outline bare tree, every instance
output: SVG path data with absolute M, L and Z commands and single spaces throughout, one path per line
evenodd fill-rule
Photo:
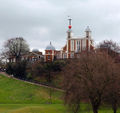
M 117 43 L 111 40 L 104 40 L 103 42 L 99 43 L 98 48 L 102 51 L 107 52 L 107 54 L 108 54 L 112 57 L 114 58 L 119 55 L 118 54 L 120 51 L 120 45 Z
M 53 81 L 56 75 L 56 74 L 60 72 L 63 65 L 63 62 L 57 61 L 53 61 L 55 62 L 49 62 L 44 64 L 44 68 L 45 72 L 44 70 L 46 77 L 47 81 L 50 86 L 55 86 L 53 84 L 55 83 Z M 49 92 L 50 102 L 51 104 L 52 102 L 52 94 L 54 90 L 53 88 L 50 88 Z
M 27 54 L 25 53 L 29 52 L 29 46 L 25 40 L 21 37 L 15 37 L 17 38 L 12 38 L 6 41 L 4 45 L 3 55 L 8 58 L 15 58 L 16 62 L 20 61 L 22 55 Z
M 85 54 L 85 53 L 80 56 L 80 59 L 76 59 L 76 60 L 70 62 L 65 69 L 64 73 L 64 87 L 66 91 L 65 95 L 65 103 L 67 99 L 68 101 L 68 105 L 73 105 L 78 104 L 77 105 L 77 107 L 80 102 L 77 104 L 77 101 L 74 104 L 74 101 L 70 101 L 71 100 L 74 98 L 74 100 L 75 100 L 79 99 L 78 100 L 85 98 L 83 99 L 90 101 L 94 113 L 98 113 L 99 106 L 101 105 L 102 98 L 104 93 L 109 85 L 112 79 L 112 75 L 113 71 L 112 72 L 112 67 L 114 63 L 114 62 L 112 59 L 112 58 L 105 54 L 100 52 L 95 53 L 93 52 L 94 53 L 89 53 Z M 77 81 L 79 81 L 79 82 L 75 82 Z M 78 84 L 80 85 L 75 85 Z M 73 112 L 76 113 L 78 112 Z M 75 80 L 76 78 L 76 81 Z M 70 90 L 72 91 L 69 91 Z
M 113 112 L 116 113 L 119 105 L 120 105 L 120 76 L 119 65 L 117 65 L 115 64 L 112 69 L 113 73 L 112 72 L 113 77 L 112 75 L 112 80 L 107 89 L 106 88 L 106 92 L 104 94 L 104 102 L 112 106 Z
M 79 75 L 78 61 L 77 63 L 78 60 L 73 59 L 75 60 L 71 60 L 67 63 L 69 64 L 64 68 L 64 73 L 63 71 L 64 76 L 63 83 L 63 89 L 65 90 L 64 97 L 65 105 L 68 105 L 69 110 L 73 112 L 74 113 L 78 113 L 80 109 L 80 104 L 82 97 L 82 88 L 83 90 L 81 82 L 81 77 L 80 79 L 78 75 Z

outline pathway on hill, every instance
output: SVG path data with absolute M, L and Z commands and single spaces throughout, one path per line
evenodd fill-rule
M 44 87 L 46 88 L 50 88 L 55 90 L 64 92 L 64 90 L 57 88 L 45 85 L 31 82 L 24 80 L 19 79 L 9 75 L 8 74 L 4 72 L 0 72 L 0 74 L 7 76 L 5 77 L 14 78 L 12 79 L 18 80 L 31 84 Z

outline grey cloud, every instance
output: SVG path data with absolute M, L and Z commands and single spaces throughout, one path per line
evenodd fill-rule
M 66 40 L 66 33 L 68 24 L 67 17 L 69 15 L 73 18 L 72 24 L 72 28 L 75 35 L 79 35 L 83 37 L 85 28 L 89 25 L 91 28 L 93 37 L 96 42 L 101 41 L 105 39 L 112 39 L 118 42 L 120 41 L 119 36 L 120 38 L 120 32 L 119 34 L 120 26 L 120 7 L 119 9 L 120 2 L 117 0 L 64 0 L 29 0 L 0 0 L 0 43 L 2 44 L 6 40 L 9 38 L 19 36 L 23 36 L 27 41 L 30 45 L 31 48 L 36 48 L 44 50 L 45 48 L 49 43 L 51 41 L 56 48 L 59 49 L 65 44 Z M 1 46 L 0 46 L 1 49 L 3 47 Z

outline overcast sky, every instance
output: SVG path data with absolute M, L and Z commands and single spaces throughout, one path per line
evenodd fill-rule
M 44 50 L 49 43 L 51 41 L 57 50 L 61 48 L 65 45 L 66 41 L 66 32 L 68 28 L 68 15 L 70 15 L 72 19 L 72 29 L 75 36 L 81 36 L 81 37 L 85 35 L 84 31 L 87 25 L 88 27 L 89 25 L 92 31 L 92 36 L 96 43 L 98 43 L 98 42 L 106 39 L 110 39 L 115 41 L 120 42 L 120 0 L 0 0 L 0 47 L 1 49 L 3 44 L 7 39 L 11 38 L 21 36 L 26 39 L 26 40 L 30 46 L 31 49 L 40 49 Z

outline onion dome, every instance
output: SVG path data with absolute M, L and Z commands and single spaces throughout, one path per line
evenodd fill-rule
M 50 41 L 50 43 L 46 48 L 46 50 L 55 50 L 55 48 L 51 43 Z
M 87 28 L 86 27 L 85 32 L 91 32 L 90 28 L 89 27 L 88 25 Z
M 33 49 L 32 52 L 39 52 L 39 50 L 37 49 Z

